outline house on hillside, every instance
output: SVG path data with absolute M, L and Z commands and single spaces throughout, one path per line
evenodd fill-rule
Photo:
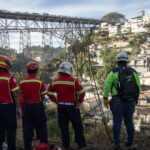
M 121 27 L 121 32 L 122 34 L 126 34 L 131 33 L 131 23 L 127 21 L 127 22 L 124 23 Z
M 140 80 L 141 78 L 141 83 L 142 85 L 146 85 L 149 86 L 150 84 L 150 72 L 146 72 L 148 73 L 143 73 L 142 72 L 141 77 Z M 150 96 L 149 95 L 149 97 L 150 97 Z
M 114 24 L 105 22 L 101 23 L 101 30 L 103 31 L 107 31 L 109 32 L 109 36 L 111 37 L 119 34 L 137 33 L 141 33 L 149 31 L 148 30 L 146 26 L 150 24 L 150 15 L 145 15 L 145 14 L 144 10 L 139 16 L 139 14 L 135 17 L 128 20 L 122 24 L 116 23 Z
M 145 12 L 142 13 L 136 17 L 132 18 L 129 22 L 131 23 L 131 32 L 134 33 L 138 33 L 147 32 L 147 28 L 145 26 L 149 24 L 150 22 L 150 15 L 145 15 Z
M 90 57 L 91 55 L 91 60 L 95 65 L 94 66 L 98 67 L 103 66 L 102 58 L 101 60 L 100 57 L 100 49 L 103 47 L 99 44 L 91 44 L 89 47 Z
M 121 26 L 118 22 L 118 24 L 112 25 L 110 23 L 109 27 L 108 25 L 109 37 L 112 37 L 121 33 Z
M 139 107 L 136 109 L 136 113 L 139 118 L 144 122 L 150 123 L 150 108 L 140 107 Z
M 143 72 L 147 72 L 150 71 L 150 57 L 148 57 L 141 55 L 142 56 L 139 55 L 136 59 L 132 59 L 129 64 L 129 65 L 137 70 L 138 70 L 138 72 L 142 74 Z
M 107 22 L 102 22 L 100 25 L 100 29 L 103 31 L 108 31 L 108 29 L 109 23 Z
M 148 122 L 150 123 L 150 91 L 144 91 L 141 95 L 140 93 L 138 104 L 136 108 L 135 114 L 141 119 L 141 117 L 143 121 Z

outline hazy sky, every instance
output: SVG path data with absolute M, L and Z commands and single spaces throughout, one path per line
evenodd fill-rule
M 60 15 L 64 15 L 82 17 L 99 18 L 108 13 L 113 11 L 117 11 L 124 14 L 128 18 L 133 17 L 137 14 L 136 13 L 142 10 L 145 10 L 147 14 L 150 14 L 150 0 L 0 0 L 0 9 L 4 9 L 8 10 L 19 11 L 39 12 L 46 12 L 51 14 Z
M 1 9 L 12 11 L 33 12 L 43 13 L 47 13 L 57 15 L 63 15 L 80 17 L 95 18 L 99 19 L 100 18 L 104 15 L 110 12 L 115 11 L 116 11 L 125 15 L 128 19 L 136 16 L 139 11 L 145 10 L 146 14 L 150 14 L 150 0 L 0 0 L 0 9 Z M 10 34 L 10 37 L 11 47 L 19 49 L 19 35 L 17 34 Z M 32 35 L 36 38 L 31 37 L 32 41 L 32 45 L 36 45 L 40 43 L 41 43 L 41 39 L 42 38 L 37 35 Z

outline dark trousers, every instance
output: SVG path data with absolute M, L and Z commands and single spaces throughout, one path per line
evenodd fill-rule
M 63 147 L 67 149 L 68 150 L 70 146 L 70 142 L 69 125 L 69 121 L 71 121 L 73 127 L 75 132 L 75 140 L 77 143 L 79 148 L 85 147 L 86 145 L 86 143 L 84 135 L 82 122 L 79 109 L 77 109 L 73 106 L 62 105 L 58 105 L 58 123 L 61 131 L 62 141 Z
M 27 104 L 25 105 L 24 120 L 24 142 L 25 150 L 31 150 L 32 148 L 32 141 L 33 135 L 35 124 L 36 124 L 39 131 L 39 138 L 41 143 L 47 143 L 48 141 L 47 124 L 46 120 L 47 121 L 45 112 L 43 103 L 38 103 L 34 104 Z
M 124 119 L 124 122 L 126 126 L 127 132 L 127 142 L 131 144 L 133 143 L 134 139 L 134 130 L 133 115 L 135 110 L 135 106 L 136 102 L 134 101 L 126 102 L 122 101 L 119 97 L 116 96 L 115 98 L 114 96 L 110 102 L 110 108 L 112 112 L 113 116 L 113 130 L 114 140 L 115 144 L 119 144 L 120 142 L 120 136 L 122 120 Z
M 7 138 L 8 150 L 16 150 L 16 105 L 14 104 L 0 104 L 0 150 L 2 150 L 2 145 L 4 136 L 3 133 L 4 135 L 4 130 L 6 131 L 7 135 L 6 134 Z
M 3 128 L 2 132 L 4 132 L 2 134 L 3 138 L 3 142 L 7 141 L 6 140 L 6 136 L 5 138 L 6 134 L 6 126 L 3 122 L 3 127 L 1 128 Z

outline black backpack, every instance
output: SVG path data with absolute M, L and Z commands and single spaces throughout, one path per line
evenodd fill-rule
M 137 84 L 136 81 L 134 74 L 134 72 L 136 72 L 135 70 L 129 67 L 124 67 L 126 68 L 119 68 L 118 71 L 118 76 L 119 80 L 117 84 L 117 87 L 116 88 L 118 92 L 118 94 L 124 102 L 125 101 L 130 101 L 135 100 L 136 102 L 139 96 L 139 89 Z

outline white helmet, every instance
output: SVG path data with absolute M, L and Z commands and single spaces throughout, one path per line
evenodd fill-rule
M 127 62 L 128 60 L 128 56 L 126 52 L 122 51 L 117 55 L 117 61 L 120 62 L 118 61 L 123 61 Z
M 71 64 L 68 62 L 62 62 L 59 67 L 58 72 L 63 73 L 65 73 L 71 75 L 73 71 L 73 67 L 72 64 Z

